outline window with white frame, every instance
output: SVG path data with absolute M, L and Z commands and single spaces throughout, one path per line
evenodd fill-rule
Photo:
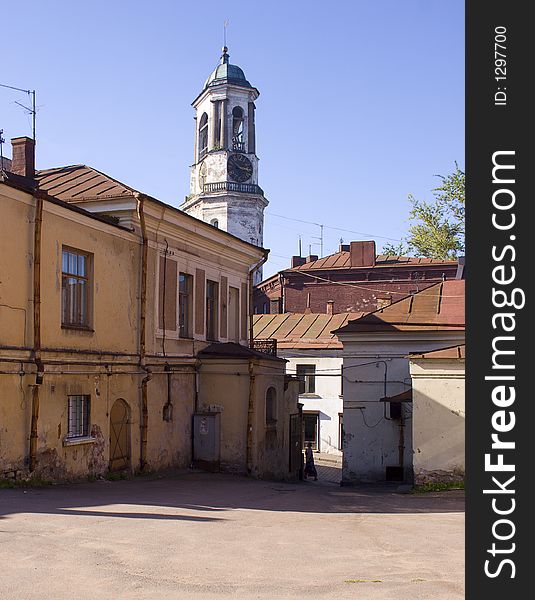
M 70 395 L 68 398 L 68 425 L 67 438 L 76 438 L 89 437 L 90 433 L 90 395 Z

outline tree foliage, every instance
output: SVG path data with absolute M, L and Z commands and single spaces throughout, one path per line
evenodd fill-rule
M 422 201 L 409 194 L 409 200 L 412 206 L 409 218 L 411 223 L 408 237 L 399 245 L 388 244 L 383 247 L 383 253 L 396 254 L 408 253 L 417 256 L 438 259 L 452 259 L 463 253 L 465 246 L 465 174 L 456 163 L 454 172 L 446 176 L 439 175 L 442 184 L 432 191 L 435 197 L 433 201 Z

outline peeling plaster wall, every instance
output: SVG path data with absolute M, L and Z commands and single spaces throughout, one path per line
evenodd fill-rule
M 460 481 L 464 478 L 465 466 L 465 379 L 464 360 L 458 359 L 447 360 L 443 359 L 420 359 L 411 361 L 410 368 L 413 386 L 413 422 L 414 474 L 416 483 Z
M 294 475 L 289 473 L 289 415 L 297 412 L 297 384 L 292 382 L 284 389 L 285 368 L 283 364 L 272 361 L 262 361 L 254 366 L 255 377 L 252 426 L 253 430 L 251 455 L 252 467 L 251 475 L 258 478 L 275 479 L 291 479 Z M 247 360 L 227 359 L 209 359 L 203 358 L 200 377 L 199 411 L 220 412 L 220 466 L 222 471 L 241 473 L 247 473 L 247 432 L 249 401 L 249 369 Z M 266 401 L 266 394 L 269 387 L 276 388 L 277 405 L 276 409 L 277 419 L 276 425 L 268 426 L 265 419 Z
M 379 400 L 386 396 L 393 396 L 411 388 L 408 354 L 412 352 L 423 352 L 464 343 L 464 332 L 395 332 L 390 334 L 364 334 L 360 337 L 356 334 L 338 334 L 339 339 L 343 342 L 344 372 L 347 378 L 344 384 L 344 426 L 345 432 L 342 479 L 346 483 L 386 480 L 386 466 L 399 466 L 400 425 L 398 420 L 391 421 L 385 418 L 385 404 Z M 404 476 L 407 481 L 412 480 L 413 458 L 412 429 L 412 406 L 403 406 L 404 430 Z M 386 390 L 384 382 L 385 367 L 382 361 L 387 365 Z M 386 417 L 390 416 L 386 406 Z

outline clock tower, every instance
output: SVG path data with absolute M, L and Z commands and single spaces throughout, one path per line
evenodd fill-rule
M 203 90 L 192 103 L 195 113 L 195 129 L 194 162 L 191 167 L 190 182 L 190 193 L 180 208 L 190 214 L 257 246 L 263 246 L 263 212 L 268 203 L 258 183 L 258 158 L 256 154 L 255 103 L 260 93 L 247 81 L 241 68 L 229 63 L 228 49 L 224 46 L 220 62 L 205 82 Z M 261 282 L 262 274 L 260 269 L 255 274 L 255 284 Z

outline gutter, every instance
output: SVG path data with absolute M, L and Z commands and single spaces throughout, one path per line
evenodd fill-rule
M 39 195 L 35 195 L 36 201 L 36 206 L 34 230 L 33 283 L 33 358 L 37 370 L 35 382 L 32 387 L 32 405 L 30 438 L 29 459 L 29 468 L 30 472 L 35 471 L 37 460 L 38 424 L 39 417 L 40 387 L 43 381 L 44 371 L 44 367 L 41 356 L 41 246 L 42 232 L 43 198 Z
M 252 454 L 253 446 L 253 431 L 254 409 L 255 384 L 254 363 L 251 358 L 249 361 L 249 391 L 248 402 L 247 425 L 247 435 L 246 458 L 246 467 L 248 476 L 252 474 L 253 466 Z
M 148 243 L 144 211 L 144 203 L 145 197 L 137 191 L 134 194 L 138 204 L 138 214 L 140 222 L 142 241 L 142 250 L 140 292 L 140 321 L 139 344 L 139 363 L 140 369 L 147 374 L 141 381 L 141 410 L 140 433 L 140 470 L 142 471 L 146 468 L 147 444 L 148 414 L 148 400 L 147 387 L 148 383 L 152 378 L 152 370 L 146 366 L 146 315 L 147 293 L 147 274 L 148 252 Z
M 255 271 L 256 271 L 267 262 L 268 258 L 269 250 L 263 249 L 264 255 L 262 259 L 257 263 L 250 268 L 248 273 L 249 293 L 249 347 L 253 348 L 254 344 L 253 321 L 254 306 L 253 299 L 253 275 Z

